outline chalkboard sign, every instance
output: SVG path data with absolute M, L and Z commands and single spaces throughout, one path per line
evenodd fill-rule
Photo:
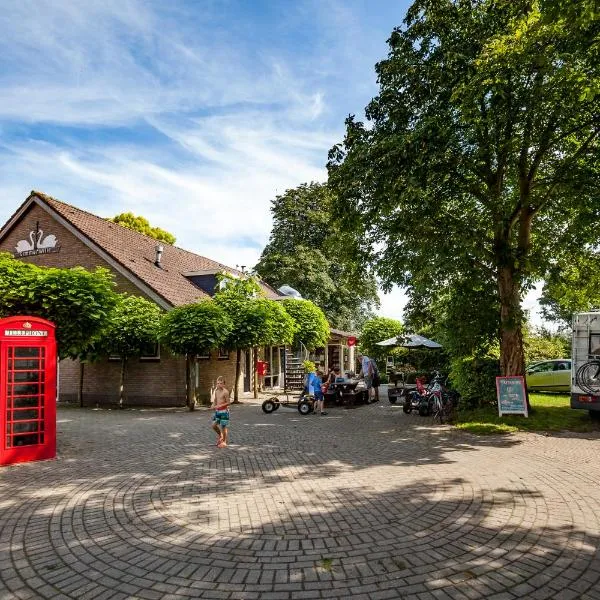
M 528 418 L 525 384 L 523 376 L 511 376 L 509 377 L 496 377 L 496 382 L 498 406 L 499 415 L 508 414 L 522 414 Z

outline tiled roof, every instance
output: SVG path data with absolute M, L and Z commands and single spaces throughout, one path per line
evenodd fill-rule
M 36 197 L 67 221 L 84 236 L 104 250 L 108 255 L 172 306 L 183 305 L 210 297 L 185 277 L 183 273 L 211 270 L 221 271 L 225 270 L 236 275 L 241 272 L 218 262 L 144 235 L 55 199 L 40 192 L 32 191 L 29 199 Z M 155 265 L 156 252 L 155 248 L 159 242 L 163 247 L 161 268 Z M 280 298 L 279 294 L 269 286 L 263 284 L 263 288 L 268 298 L 275 299 Z
M 332 328 L 330 329 L 331 333 L 331 334 L 346 338 L 353 337 L 358 337 L 357 333 L 350 332 Z

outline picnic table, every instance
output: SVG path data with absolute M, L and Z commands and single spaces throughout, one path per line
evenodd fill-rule
M 358 379 L 341 378 L 330 384 L 325 397 L 327 407 L 327 402 L 340 405 L 353 406 L 357 402 L 367 401 L 368 397 L 368 393 L 365 387 L 359 385 L 364 380 Z

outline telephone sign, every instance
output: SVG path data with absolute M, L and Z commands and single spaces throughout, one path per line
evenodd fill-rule
M 57 362 L 54 324 L 38 317 L 19 317 L 0 318 L 0 465 L 54 458 L 56 454 L 56 410 Z

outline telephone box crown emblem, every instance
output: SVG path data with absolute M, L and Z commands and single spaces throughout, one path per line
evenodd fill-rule
M 31 329 L 32 328 L 32 324 L 29 322 L 27 321 L 23 323 L 23 328 L 27 329 Z

